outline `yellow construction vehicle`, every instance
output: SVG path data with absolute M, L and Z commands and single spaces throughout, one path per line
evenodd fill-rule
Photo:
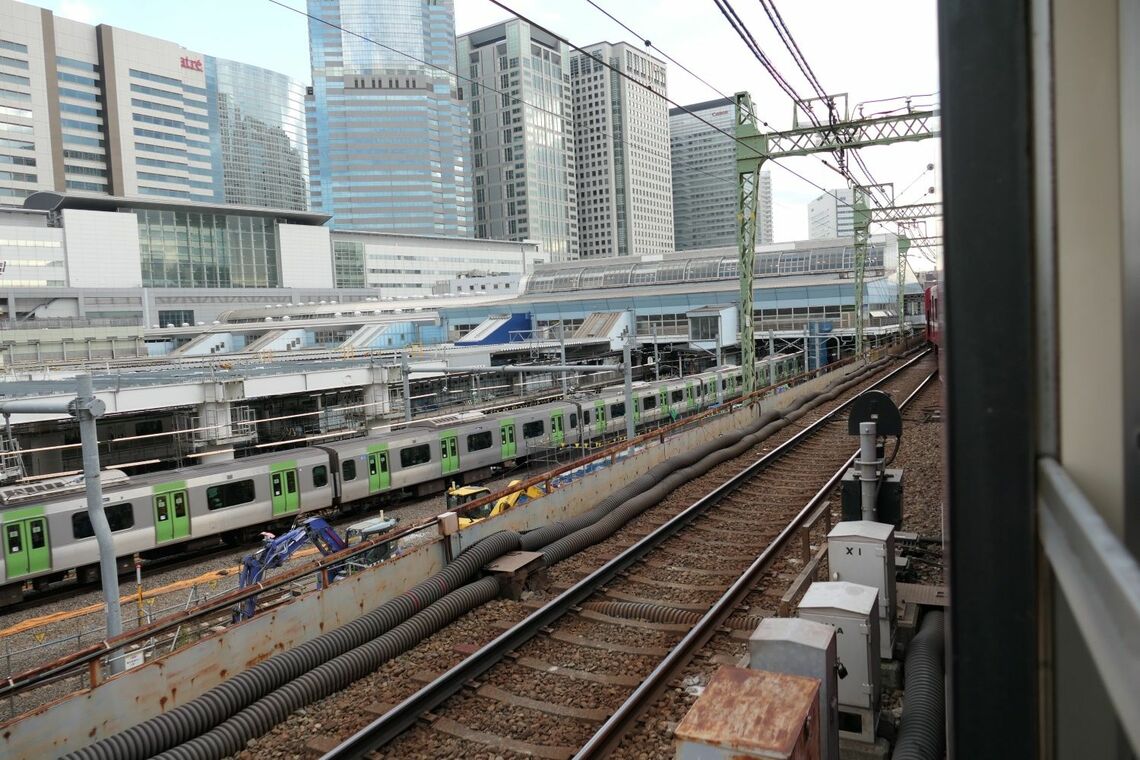
M 481 520 L 498 515 L 516 506 L 544 495 L 543 489 L 539 486 L 530 486 L 529 488 L 515 490 L 494 502 L 489 502 L 472 511 L 467 512 L 458 518 L 461 529 Z M 491 492 L 488 488 L 480 486 L 454 486 L 447 492 L 447 504 L 449 509 L 456 509 L 466 504 L 489 495 Z M 515 479 L 507 487 L 512 489 L 523 482 Z

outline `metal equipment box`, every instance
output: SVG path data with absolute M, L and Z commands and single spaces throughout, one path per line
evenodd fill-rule
M 674 731 L 678 760 L 700 760 L 758 758 L 777 760 L 820 760 L 818 679 L 732 667 L 721 667 Z
M 832 626 L 805 619 L 769 617 L 763 620 L 749 638 L 749 665 L 751 669 L 811 677 L 820 680 L 819 703 L 821 746 L 821 757 L 825 760 L 839 760 L 838 735 L 838 703 L 836 663 L 836 632 Z
M 838 523 L 828 535 L 828 564 L 831 581 L 843 581 L 877 587 L 879 594 L 879 630 L 880 658 L 892 659 L 896 628 L 895 602 L 894 527 L 888 523 L 858 520 Z
M 896 529 L 901 529 L 903 516 L 903 469 L 887 469 L 879 488 L 877 503 L 877 521 L 893 524 Z M 842 479 L 841 492 L 842 518 L 846 521 L 862 520 L 861 497 L 861 483 L 858 470 L 850 467 Z
M 832 626 L 836 631 L 838 657 L 847 674 L 838 680 L 839 724 L 840 736 L 873 743 L 879 712 L 880 688 L 878 601 L 878 590 L 874 587 L 841 582 L 818 582 L 811 585 L 798 606 L 798 617 Z

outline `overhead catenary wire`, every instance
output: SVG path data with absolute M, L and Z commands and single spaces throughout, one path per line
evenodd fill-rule
M 515 10 L 499 0 L 488 0 L 489 2 L 563 43 L 637 86 L 644 89 L 714 130 L 726 136 L 749 151 L 757 158 L 762 158 L 772 163 L 833 198 L 844 206 L 851 207 L 852 204 L 807 177 L 775 159 L 769 154 L 756 149 L 730 132 L 709 121 L 697 113 L 665 95 L 656 91 L 651 87 L 609 63 L 595 56 L 539 23 Z
M 657 96 L 716 131 L 727 136 L 753 153 L 756 157 L 765 159 L 833 198 L 847 207 L 852 205 L 838 195 L 741 140 L 735 135 L 717 126 L 693 111 L 608 63 L 598 59 L 560 35 L 520 13 L 499 0 L 488 1 L 515 17 L 548 34 L 578 52 L 588 57 L 627 80 Z M 267 0 L 272 4 L 349 35 L 447 74 L 505 96 L 515 103 L 527 106 L 561 119 L 573 120 L 573 114 L 563 114 L 548 110 L 509 93 L 403 51 L 287 4 L 281 0 Z M 717 176 L 707 172 L 701 172 L 710 176 Z M 770 127 L 769 123 L 757 120 Z M 653 48 L 659 52 L 661 48 Z
M 852 203 L 847 201 L 832 191 L 828 190 L 769 156 L 761 153 L 745 143 L 735 136 L 716 125 L 711 123 L 690 110 L 678 104 L 666 96 L 655 92 L 650 88 L 603 61 L 598 61 L 614 72 L 647 89 L 652 93 L 661 97 L 667 102 L 711 128 L 749 149 L 759 157 L 763 156 L 776 165 L 835 199 L 840 204 L 847 207 L 853 207 Z M 585 55 L 590 56 L 585 51 L 528 18 L 520 14 L 497 0 L 489 0 L 494 4 L 533 26 L 553 35 L 566 44 Z M 635 30 L 612 13 L 604 9 L 594 0 L 585 0 L 590 4 L 635 37 L 648 41 L 646 37 Z M 821 158 L 817 159 L 828 168 L 843 176 L 854 184 L 859 184 L 851 177 L 849 172 L 845 172 Z M 723 92 L 711 85 L 686 67 L 680 66 L 684 71 L 723 96 Z M 714 177 L 736 187 L 737 181 L 714 176 L 706 171 L 696 170 L 703 174 Z M 658 47 L 653 48 L 671 61 L 676 62 L 674 58 L 668 55 Z M 773 127 L 754 113 L 751 115 L 767 127 Z M 875 222 L 875 224 L 891 232 L 887 225 L 881 222 Z M 901 235 L 901 230 L 897 228 L 892 234 Z M 861 161 L 856 151 L 857 160 Z M 868 172 L 869 179 L 874 183 Z M 889 202 L 883 205 L 890 205 Z

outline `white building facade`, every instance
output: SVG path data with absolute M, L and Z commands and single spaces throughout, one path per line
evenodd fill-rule
M 105 25 L 92 26 L 57 16 L 47 10 L 11 0 L 0 0 L 0 205 L 17 206 L 36 191 L 101 194 L 119 197 L 157 198 L 305 210 L 308 184 L 303 85 L 275 72 L 194 52 L 171 42 Z
M 587 54 L 576 53 L 571 56 L 570 71 L 574 102 L 574 131 L 576 148 L 579 244 L 581 258 L 657 254 L 674 251 L 673 198 L 668 109 L 664 99 L 667 83 L 665 64 L 626 43 L 601 43 L 583 47 Z M 603 61 L 637 81 L 613 74 Z
M 477 285 L 504 283 L 503 290 L 508 290 L 506 283 L 532 271 L 537 263 L 544 263 L 545 257 L 539 257 L 540 245 L 535 241 L 496 241 L 476 239 L 333 230 L 332 241 L 335 283 L 338 288 L 366 288 L 382 298 L 389 298 L 431 295 L 440 282 L 465 277 L 491 277 Z M 492 287 L 478 287 L 478 291 L 498 290 Z M 476 292 L 476 283 L 470 283 L 472 292 Z
M 572 104 L 569 68 L 569 45 L 517 19 L 463 35 L 457 39 L 457 65 L 471 80 L 468 101 L 471 114 L 476 238 L 500 240 L 538 240 L 550 261 L 578 259 L 577 205 Z
M 830 239 L 853 236 L 854 232 L 853 193 L 852 189 L 835 189 L 826 192 L 810 202 L 808 207 L 809 239 Z

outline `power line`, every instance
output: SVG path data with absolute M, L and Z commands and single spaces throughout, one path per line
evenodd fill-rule
M 765 159 L 835 199 L 847 207 L 852 205 L 834 193 L 775 159 L 769 154 L 759 151 L 733 134 L 710 122 L 698 114 L 665 95 L 654 90 L 649 86 L 617 68 L 600 57 L 596 57 L 567 39 L 508 6 L 500 0 L 487 0 L 496 6 L 545 33 L 639 87 L 644 89 L 685 113 L 744 147 L 757 157 Z
M 758 0 L 765 11 L 776 30 L 809 84 L 820 98 L 826 98 L 827 94 L 803 54 L 772 0 Z M 829 110 L 833 110 L 833 105 L 829 103 Z
M 489 1 L 521 20 L 546 33 L 580 53 L 599 63 L 625 79 L 661 98 L 675 107 L 746 148 L 758 158 L 764 158 L 846 206 L 852 205 L 836 194 L 743 141 L 682 105 L 662 94 L 605 61 L 595 57 L 570 41 L 514 10 L 498 0 Z M 393 47 L 292 6 L 278 0 L 268 0 L 268 2 L 329 27 L 449 75 L 507 97 L 515 103 L 525 105 L 558 118 L 573 121 L 573 117 L 546 109 L 491 86 Z M 736 185 L 736 182 L 722 178 L 717 175 L 698 169 L 699 173 Z M 617 22 L 617 19 L 592 2 L 590 3 Z M 637 37 L 641 37 L 627 27 L 620 24 Z M 760 120 L 765 126 L 772 127 L 766 122 Z M 823 161 L 830 168 L 835 169 Z
M 279 0 L 266 0 L 271 3 L 285 9 L 388 51 L 402 56 L 416 62 L 464 81 L 507 97 L 515 103 L 525 105 L 558 118 L 573 121 L 573 114 L 561 114 L 526 101 L 514 95 L 446 68 L 422 59 L 416 56 L 385 44 L 367 36 L 353 31 L 300 9 L 291 6 Z
M 761 64 L 777 84 L 797 105 L 804 101 L 798 93 L 777 70 L 760 47 L 754 37 L 728 0 L 713 0 L 717 7 L 733 29 L 741 39 L 752 54 Z M 804 109 L 808 116 L 815 126 L 820 126 L 818 119 L 809 109 Z
M 698 75 L 662 50 L 654 47 L 649 39 L 644 38 L 593 0 L 587 0 L 585 1 L 605 15 L 635 37 L 641 39 L 647 48 L 655 50 L 672 63 L 726 99 L 732 100 L 731 97 Z

